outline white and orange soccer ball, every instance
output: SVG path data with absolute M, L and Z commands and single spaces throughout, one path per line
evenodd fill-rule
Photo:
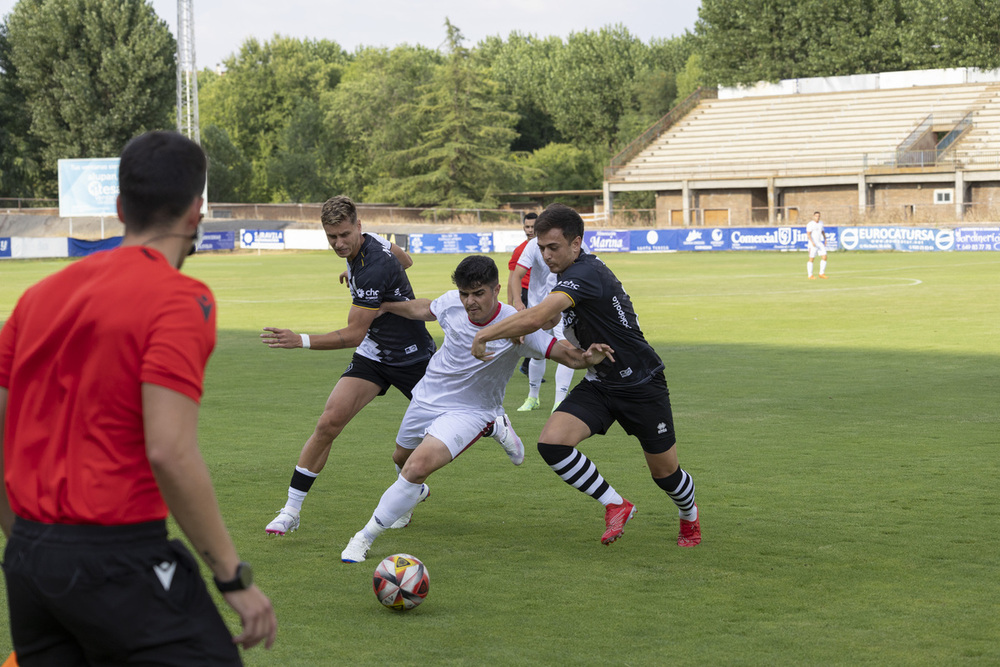
M 373 581 L 373 589 L 380 602 L 385 606 L 398 611 L 407 611 L 419 605 L 426 597 L 429 590 L 429 577 L 427 569 L 420 560 L 410 554 L 394 554 L 381 561 L 374 572 Z

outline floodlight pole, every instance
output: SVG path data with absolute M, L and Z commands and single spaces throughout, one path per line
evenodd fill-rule
M 176 112 L 178 132 L 200 144 L 197 74 L 195 60 L 193 0 L 178 0 L 177 46 L 178 44 L 177 66 Z

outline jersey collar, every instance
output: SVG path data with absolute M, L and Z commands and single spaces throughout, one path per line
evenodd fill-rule
M 496 309 L 492 316 L 486 322 L 481 324 L 473 321 L 469 318 L 470 323 L 477 327 L 484 327 L 490 325 L 497 317 L 501 310 L 502 306 L 498 301 Z

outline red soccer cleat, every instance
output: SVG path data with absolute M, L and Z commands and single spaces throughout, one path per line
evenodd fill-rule
M 612 504 L 607 506 L 605 515 L 606 529 L 601 539 L 602 544 L 609 545 L 622 536 L 625 524 L 631 519 L 635 512 L 635 508 L 633 504 L 624 498 L 621 504 Z
M 700 516 L 694 521 L 687 521 L 680 518 L 680 529 L 677 544 L 682 547 L 693 547 L 699 545 L 702 539 L 700 525 Z

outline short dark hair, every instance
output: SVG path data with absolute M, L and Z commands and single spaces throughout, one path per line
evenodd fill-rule
M 324 204 L 321 211 L 321 221 L 323 225 L 336 225 L 343 222 L 347 222 L 352 225 L 357 225 L 357 213 L 355 204 L 349 197 L 341 195 L 328 199 Z
M 168 224 L 180 217 L 204 191 L 207 171 L 207 156 L 198 144 L 178 133 L 170 131 L 153 131 L 138 136 L 129 141 L 122 152 L 119 164 L 119 192 L 125 226 L 130 233 L 141 233 Z
M 499 283 L 499 275 L 497 266 L 492 258 L 481 255 L 472 255 L 463 259 L 456 268 L 452 276 L 453 283 L 461 290 L 469 290 L 483 286 L 493 286 Z
M 538 214 L 534 212 L 528 212 L 524 217 L 524 221 L 536 219 L 538 218 Z
M 535 235 L 539 237 L 554 228 L 560 230 L 567 241 L 571 242 L 578 237 L 582 238 L 584 234 L 584 223 L 581 217 L 574 209 L 562 204 L 556 203 L 550 205 L 538 216 L 535 226 Z

